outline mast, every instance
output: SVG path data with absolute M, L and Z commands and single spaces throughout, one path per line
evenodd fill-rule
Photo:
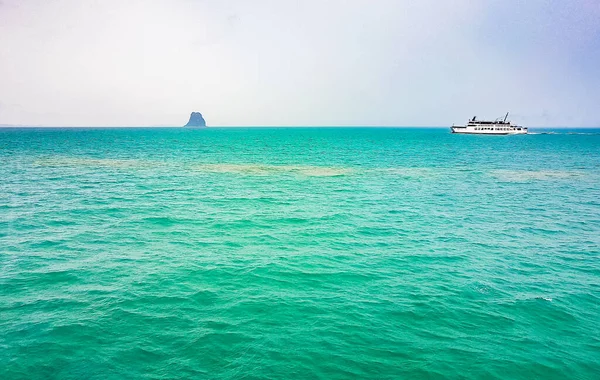
M 504 119 L 503 123 L 505 123 L 509 113 L 507 112 Z

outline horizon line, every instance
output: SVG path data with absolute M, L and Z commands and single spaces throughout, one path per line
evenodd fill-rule
M 232 128 L 441 128 L 449 128 L 452 126 L 420 125 L 216 125 L 201 127 L 190 127 L 171 125 L 38 125 L 16 124 L 0 124 L 0 128 L 157 128 L 190 129 Z M 595 129 L 600 128 L 600 126 L 562 126 L 556 125 L 554 126 L 528 126 L 528 128 L 541 129 L 547 129 L 551 128 L 562 129 Z

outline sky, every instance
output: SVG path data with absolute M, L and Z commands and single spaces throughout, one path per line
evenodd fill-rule
M 511 121 L 530 126 L 600 127 L 600 0 L 200 0 L 0 0 L 0 124 L 67 126 L 184 126 L 192 111 L 201 111 L 210 126 L 445 126 L 466 121 L 473 116 L 495 119 L 511 111 Z

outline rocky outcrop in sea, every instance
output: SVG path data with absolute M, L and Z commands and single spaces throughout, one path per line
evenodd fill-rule
M 192 112 L 189 120 L 185 127 L 206 127 L 206 123 L 205 120 L 200 112 Z

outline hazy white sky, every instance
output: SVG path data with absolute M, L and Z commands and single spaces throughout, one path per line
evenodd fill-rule
M 495 118 L 510 110 L 513 121 L 530 126 L 600 126 L 600 0 L 240 0 L 0 0 L 0 124 L 75 126 L 111 126 L 184 125 L 191 111 L 201 111 L 210 126 L 256 125 L 311 125 L 442 126 L 462 122 L 473 115 Z

